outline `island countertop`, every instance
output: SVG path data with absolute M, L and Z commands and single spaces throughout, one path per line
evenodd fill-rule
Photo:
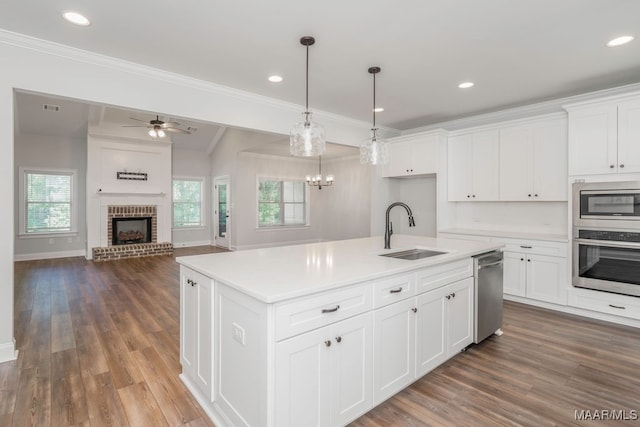
M 485 242 L 402 235 L 393 235 L 390 249 L 384 249 L 384 240 L 382 236 L 239 251 L 178 257 L 177 262 L 208 277 L 223 283 L 265 303 L 273 303 L 374 279 L 453 261 L 501 248 L 502 244 Z M 380 255 L 415 248 L 446 252 L 445 254 L 414 260 L 397 259 Z

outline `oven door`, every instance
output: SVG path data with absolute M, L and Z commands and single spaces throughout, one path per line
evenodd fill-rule
M 627 242 L 593 240 L 576 238 L 574 242 L 573 261 L 573 286 L 599 290 L 628 295 L 640 296 L 640 244 Z

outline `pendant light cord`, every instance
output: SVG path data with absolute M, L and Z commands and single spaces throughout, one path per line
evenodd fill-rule
M 308 105 L 309 89 L 309 45 L 306 45 L 306 101 L 305 110 L 307 114 L 309 111 Z
M 374 72 L 373 77 L 373 110 L 372 108 L 373 114 L 373 126 L 374 130 L 376 126 L 375 118 L 376 120 L 376 110 L 375 112 L 376 104 L 376 75 Z

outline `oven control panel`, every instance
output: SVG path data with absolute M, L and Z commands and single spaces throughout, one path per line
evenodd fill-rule
M 588 239 L 606 241 L 610 241 L 633 242 L 640 243 L 640 232 L 617 231 L 601 230 L 594 230 L 578 229 L 578 237 L 582 239 Z

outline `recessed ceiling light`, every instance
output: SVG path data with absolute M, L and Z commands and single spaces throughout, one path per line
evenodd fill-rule
M 470 82 L 464 82 L 459 84 L 458 87 L 462 89 L 465 89 L 470 88 L 474 86 L 474 83 L 469 81 Z
M 621 36 L 613 39 L 609 41 L 606 45 L 608 47 L 615 47 L 623 45 L 628 43 L 635 39 L 634 38 L 633 36 L 626 35 L 628 36 Z
M 384 110 L 384 108 L 382 107 L 377 107 L 372 110 L 375 112 L 383 112 Z
M 283 81 L 283 77 L 282 77 L 278 75 L 273 75 L 268 77 L 268 80 L 273 83 L 279 83 Z
M 76 12 L 70 12 L 65 12 L 63 13 L 63 17 L 68 21 L 76 25 L 82 26 L 86 26 L 90 25 L 90 22 L 88 18 L 81 14 Z

